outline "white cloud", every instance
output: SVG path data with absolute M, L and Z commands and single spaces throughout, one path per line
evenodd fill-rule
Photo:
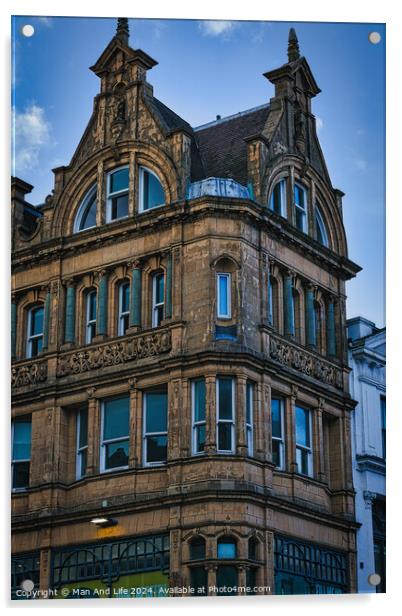
M 323 129 L 324 125 L 323 120 L 318 116 L 316 116 L 316 125 L 317 131 L 321 131 Z
M 21 112 L 13 108 L 12 118 L 13 140 L 14 146 L 13 175 L 19 175 L 26 171 L 36 168 L 38 166 L 40 149 L 51 144 L 51 127 L 49 122 L 46 117 L 45 110 L 33 102 Z
M 199 26 L 203 34 L 207 36 L 220 36 L 222 35 L 227 36 L 238 24 L 232 21 L 218 20 L 208 20 L 199 22 Z

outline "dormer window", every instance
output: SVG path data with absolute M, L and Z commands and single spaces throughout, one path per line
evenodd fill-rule
M 269 208 L 277 214 L 283 217 L 286 217 L 286 181 L 287 180 L 283 179 L 276 183 L 272 191 L 271 196 L 269 202 Z
M 151 209 L 165 205 L 165 194 L 161 183 L 156 175 L 150 170 L 144 167 L 139 167 L 139 211 L 144 212 Z
M 106 215 L 106 221 L 111 222 L 128 216 L 128 204 L 129 182 L 129 167 L 124 167 L 111 172 L 107 176 L 107 192 Z
M 301 231 L 305 233 L 307 232 L 307 190 L 300 185 L 296 183 L 294 187 L 294 195 L 295 217 L 295 224 L 297 228 Z
M 315 211 L 315 226 L 316 240 L 322 245 L 326 247 L 330 246 L 329 245 L 328 236 L 325 224 L 321 213 L 318 206 L 316 204 Z
M 95 183 L 88 191 L 84 197 L 78 210 L 74 225 L 74 233 L 92 228 L 96 226 L 97 197 L 97 188 Z

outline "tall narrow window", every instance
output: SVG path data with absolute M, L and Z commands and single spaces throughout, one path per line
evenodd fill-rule
M 230 377 L 221 377 L 217 379 L 217 435 L 218 451 L 222 453 L 234 453 L 235 445 L 234 388 L 234 379 Z
M 128 467 L 129 453 L 129 397 L 125 396 L 118 398 L 110 399 L 103 402 L 102 407 L 101 458 L 101 471 L 109 471 Z
M 129 182 L 129 171 L 128 167 L 124 167 L 108 174 L 107 179 L 107 196 L 106 219 L 109 222 L 129 216 L 128 215 L 128 204 Z
M 165 463 L 167 459 L 167 391 L 151 391 L 144 393 L 144 465 L 152 465 Z
M 152 327 L 158 327 L 161 323 L 164 317 L 164 273 L 160 272 L 153 275 L 152 280 Z
M 329 246 L 328 236 L 325 224 L 321 213 L 317 204 L 315 210 L 315 226 L 316 240 L 325 247 Z
M 284 400 L 277 398 L 271 398 L 271 412 L 272 434 L 272 461 L 278 469 L 283 470 L 285 466 L 285 454 L 284 450 L 285 446 L 284 433 Z
M 231 273 L 217 273 L 217 318 L 224 319 L 231 319 Z
M 85 336 L 85 343 L 90 344 L 96 335 L 97 304 L 97 292 L 94 290 L 87 292 L 86 299 L 86 313 Z
M 296 226 L 300 231 L 307 232 L 307 191 L 303 187 L 296 183 L 294 187 L 294 194 L 295 216 L 295 222 Z
M 296 406 L 295 410 L 296 418 L 296 460 L 298 471 L 301 474 L 309 476 L 313 476 L 312 453 L 312 425 L 311 411 L 302 407 Z
M 301 305 L 300 292 L 294 287 L 292 291 L 293 295 L 293 306 L 294 312 L 295 334 L 295 339 L 298 343 L 301 341 Z
M 254 388 L 252 383 L 248 382 L 246 388 L 246 438 L 248 455 L 252 457 L 254 448 L 253 445 L 254 436 L 253 425 L 253 416 L 254 394 Z
M 386 399 L 385 395 L 380 397 L 381 411 L 381 425 L 382 447 L 382 455 L 383 459 L 386 459 Z
M 77 447 L 76 470 L 76 477 L 79 479 L 85 476 L 87 471 L 87 460 L 88 438 L 88 412 L 86 407 L 77 411 Z
M 38 306 L 33 308 L 28 311 L 27 330 L 27 358 L 34 358 L 42 352 L 44 331 L 44 306 Z
M 20 421 L 14 421 L 12 424 L 12 489 L 17 490 L 27 488 L 29 485 L 31 446 L 31 421 L 25 420 Z
M 156 175 L 151 171 L 143 167 L 140 167 L 140 175 L 139 182 L 140 180 L 139 191 L 140 198 L 139 211 L 141 212 L 161 206 L 165 204 L 165 194 L 161 183 Z
M 273 328 L 278 329 L 278 281 L 271 276 L 270 275 L 268 291 L 268 317 L 269 323 Z
M 118 336 L 124 336 L 129 326 L 130 302 L 130 285 L 128 282 L 124 282 L 119 285 L 118 317 Z
M 192 434 L 192 446 L 193 454 L 203 453 L 205 448 L 206 426 L 206 395 L 205 380 L 201 379 L 192 382 L 192 419 L 193 423 Z
M 269 203 L 269 208 L 282 217 L 286 217 L 286 180 L 284 179 L 276 183 L 272 191 Z
M 75 219 L 74 226 L 74 232 L 77 232 L 92 228 L 96 226 L 96 211 L 97 203 L 96 205 L 97 195 L 97 187 L 95 183 L 88 191 L 84 197 L 79 208 Z
M 319 353 L 323 353 L 324 349 L 323 348 L 323 342 L 324 338 L 323 333 L 324 318 L 323 317 L 323 309 L 321 303 L 315 301 L 314 304 L 315 317 L 316 337 L 316 349 Z
M 228 563 L 218 566 L 216 575 L 217 595 L 237 595 L 238 575 L 237 566 Z M 217 558 L 220 560 L 233 560 L 237 558 L 237 548 L 236 541 L 231 537 L 222 537 L 218 540 L 217 551 Z

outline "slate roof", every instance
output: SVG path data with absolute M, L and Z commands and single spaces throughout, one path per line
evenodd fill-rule
M 269 111 L 269 105 L 267 104 L 194 128 L 187 122 L 156 98 L 153 98 L 152 103 L 156 112 L 162 119 L 169 131 L 183 130 L 192 136 L 191 159 L 191 181 L 197 181 L 210 177 L 231 178 L 243 185 L 247 185 L 247 146 L 245 138 L 261 133 L 264 127 Z

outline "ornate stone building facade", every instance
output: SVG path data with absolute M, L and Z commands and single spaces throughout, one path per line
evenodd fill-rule
M 42 206 L 34 208 L 25 200 L 32 187 L 16 177 L 12 181 L 13 213 L 12 382 L 13 396 L 13 597 L 25 578 L 58 595 L 95 595 L 100 590 L 123 597 L 132 586 L 150 594 L 178 593 L 178 587 L 192 587 L 195 594 L 249 593 L 293 593 L 352 592 L 356 591 L 356 529 L 351 458 L 350 415 L 354 405 L 349 393 L 345 309 L 345 282 L 360 270 L 349 258 L 342 218 L 342 192 L 332 187 L 317 137 L 310 101 L 320 92 L 305 57 L 301 57 L 295 31 L 290 30 L 287 63 L 264 75 L 276 87 L 273 99 L 259 107 L 194 128 L 156 98 L 146 74 L 156 63 L 147 53 L 129 46 L 127 20 L 119 18 L 117 32 L 91 70 L 100 78 L 100 93 L 95 97 L 93 114 L 69 165 L 55 169 L 55 189 Z

